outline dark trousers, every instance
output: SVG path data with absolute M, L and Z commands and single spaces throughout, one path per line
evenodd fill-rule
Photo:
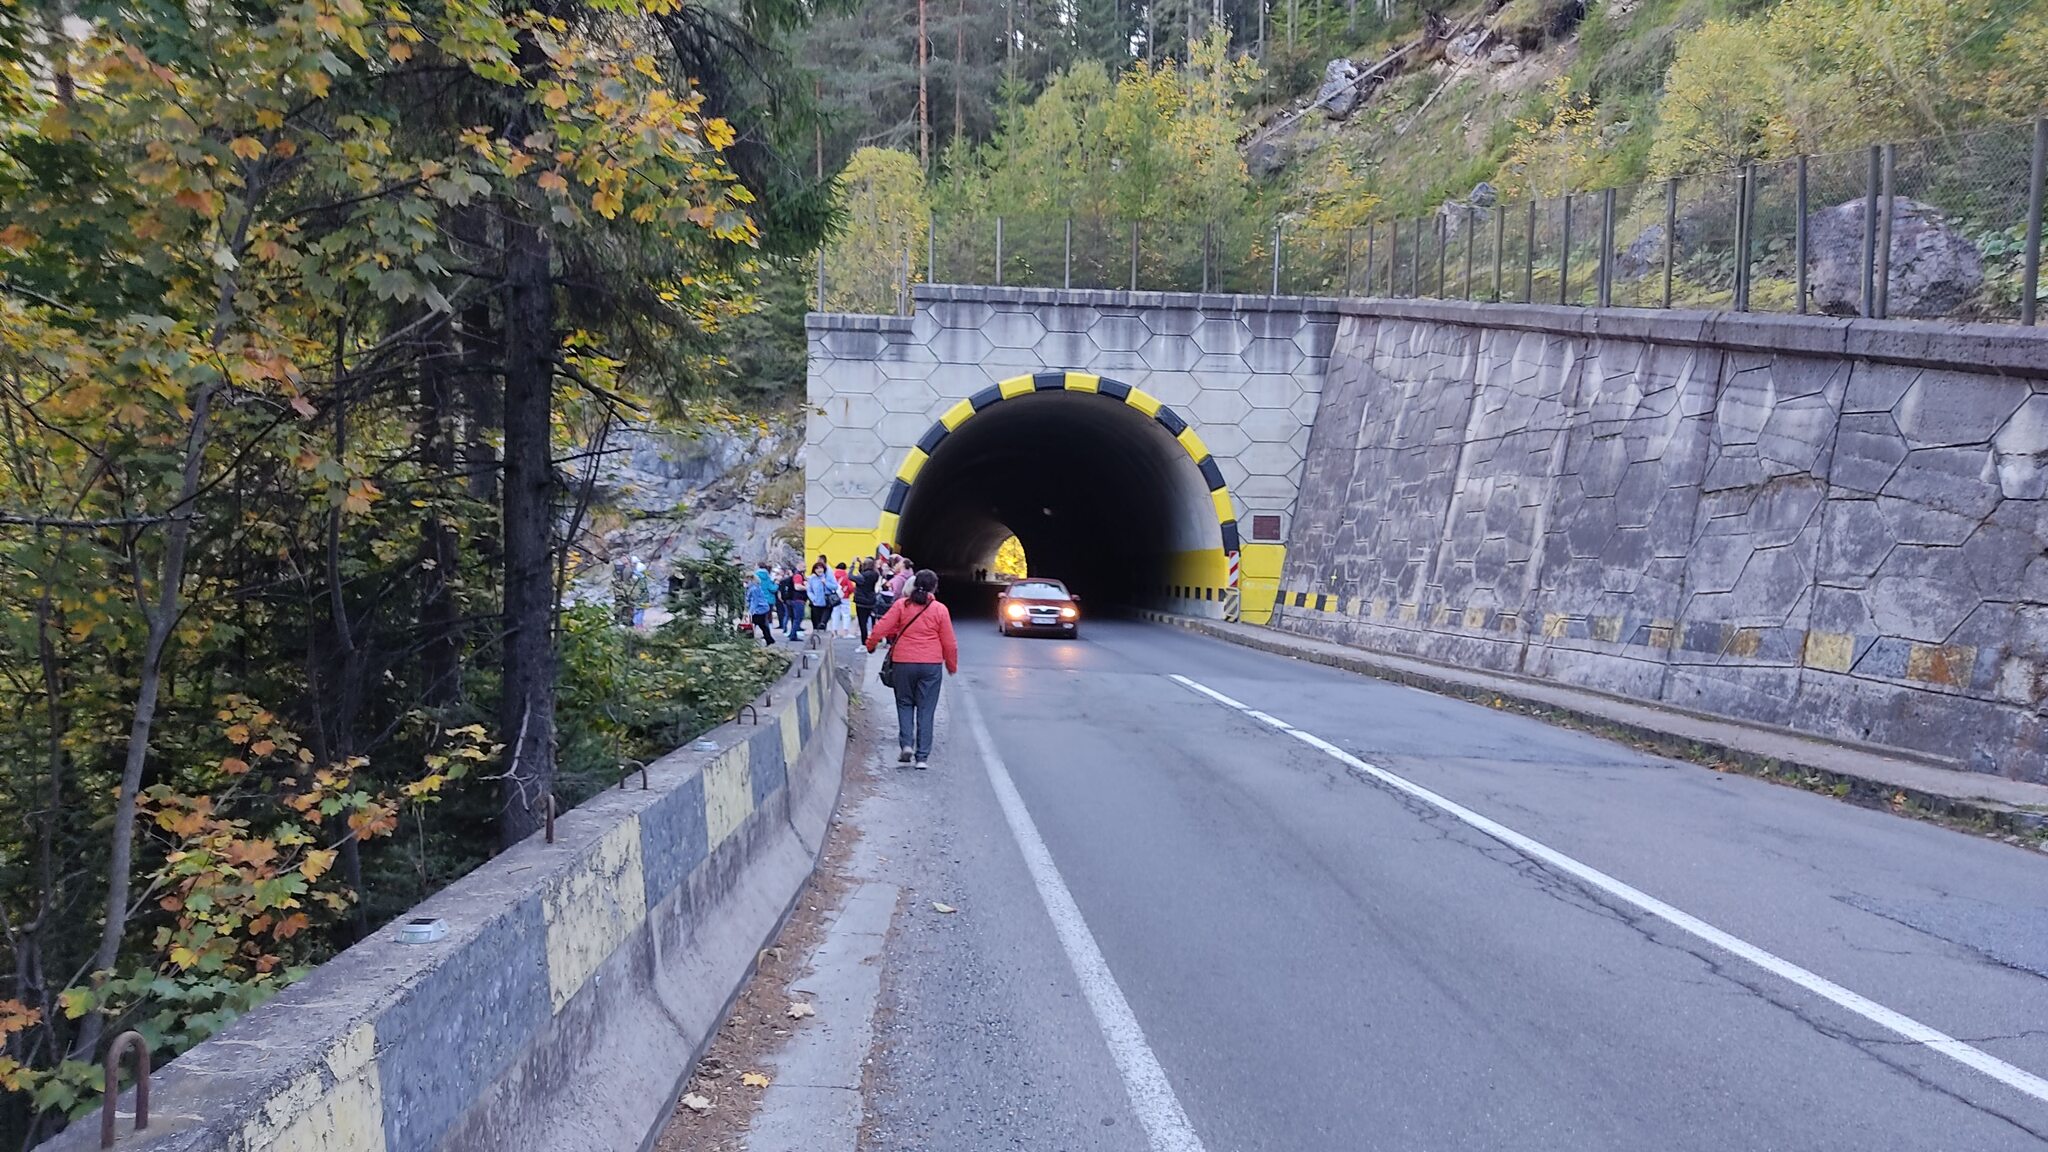
M 774 630 L 769 612 L 753 613 L 750 618 L 754 629 L 764 644 L 771 646 L 775 643 Z
M 938 663 L 899 663 L 894 664 L 895 691 L 899 728 L 899 747 L 913 750 L 918 761 L 929 760 L 933 742 L 935 718 L 945 667 Z
M 823 605 L 812 603 L 809 607 L 811 624 L 815 632 L 824 632 L 829 626 L 832 608 L 828 603 Z
M 867 639 L 871 625 L 876 614 L 874 606 L 863 606 L 855 604 L 855 613 L 860 641 L 864 643 Z

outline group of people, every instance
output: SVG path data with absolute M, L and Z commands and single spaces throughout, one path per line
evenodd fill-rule
M 765 645 L 775 644 L 778 630 L 790 642 L 801 641 L 806 622 L 815 633 L 867 639 L 874 623 L 898 600 L 909 592 L 916 575 L 914 565 L 905 557 L 880 550 L 875 556 L 828 566 L 827 556 L 817 556 L 806 575 L 793 568 L 763 563 L 755 572 L 755 582 L 748 590 L 746 611 L 755 633 Z
M 898 711 L 899 761 L 923 769 L 929 766 L 938 698 L 944 675 L 958 671 L 957 644 L 948 609 L 936 599 L 937 573 L 920 569 L 884 544 L 875 553 L 854 563 L 829 564 L 827 556 L 819 555 L 801 579 L 795 570 L 762 563 L 748 589 L 746 610 L 756 634 L 766 646 L 774 644 L 777 627 L 793 642 L 800 640 L 806 616 L 814 633 L 858 637 L 871 653 L 884 643 L 890 644 L 891 683 Z

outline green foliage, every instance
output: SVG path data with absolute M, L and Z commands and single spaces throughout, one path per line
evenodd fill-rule
M 571 804 L 619 783 L 624 775 L 731 718 L 740 705 L 752 700 L 787 667 L 787 658 L 722 623 L 708 623 L 679 615 L 649 633 L 615 625 L 602 605 L 589 604 L 570 609 L 562 617 L 560 655 L 560 729 L 563 793 Z
M 821 256 L 828 306 L 837 310 L 898 312 L 906 265 L 914 270 L 921 263 L 931 218 L 923 174 L 914 155 L 901 151 L 869 147 L 856 151 L 837 181 L 844 226 L 826 245 Z
M 1649 155 L 1650 171 L 1660 177 L 1727 171 L 1782 150 L 1790 133 L 1783 101 L 1786 68 L 1773 54 L 1760 30 L 1754 23 L 1710 21 L 1687 39 L 1669 71 L 1658 110 L 1659 127 Z

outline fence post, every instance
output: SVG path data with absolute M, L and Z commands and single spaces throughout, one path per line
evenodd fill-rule
M 1888 317 L 1891 237 L 1893 230 L 1894 201 L 1895 145 L 1888 143 L 1882 146 L 1881 175 L 1881 196 L 1875 257 L 1875 318 L 1884 319 Z
M 1390 240 L 1389 273 L 1387 281 L 1387 297 L 1393 298 L 1398 296 L 1397 270 L 1399 257 L 1399 219 L 1397 215 L 1390 222 Z
M 1465 207 L 1465 260 L 1463 298 L 1468 301 L 1472 298 L 1472 284 L 1474 272 L 1474 249 L 1476 234 L 1476 217 L 1474 207 L 1468 202 Z
M 817 254 L 816 280 L 817 311 L 821 313 L 826 312 L 826 272 L 823 248 Z
M 903 249 L 902 278 L 902 286 L 899 302 L 899 314 L 910 315 L 912 298 L 911 289 L 911 250 L 908 237 L 906 237 Z
M 1282 236 L 1281 228 L 1276 225 L 1273 230 L 1272 274 L 1271 279 L 1271 295 L 1277 296 L 1280 292 L 1282 258 L 1281 254 Z
M 997 287 L 1003 285 L 1003 256 L 1004 218 L 1000 215 L 995 218 L 994 283 Z
M 1505 205 L 1501 203 L 1497 197 L 1493 209 L 1495 221 L 1493 282 L 1492 287 L 1492 301 L 1497 303 L 1503 299 L 1504 242 L 1505 230 Z
M 1673 177 L 1668 180 L 1666 190 L 1666 211 L 1665 215 L 1662 308 L 1669 309 L 1673 306 L 1674 267 L 1675 262 L 1678 178 Z
M 1134 219 L 1130 226 L 1130 290 L 1134 292 L 1138 290 L 1139 264 L 1139 222 Z
M 1072 221 L 1071 216 L 1067 216 L 1064 221 L 1063 278 L 1063 287 L 1071 290 Z
M 1563 197 L 1561 237 L 1559 305 L 1568 303 L 1573 196 L 1568 191 Z
M 927 283 L 936 283 L 936 231 L 937 217 L 933 216 L 928 219 L 927 236 L 928 246 L 926 272 L 927 270 Z
M 2030 175 L 2029 206 L 2023 272 L 2023 289 L 2021 303 L 2021 324 L 2031 326 L 2036 322 L 2041 257 L 2044 202 L 2044 175 L 2048 175 L 2048 116 L 2035 120 Z
M 1447 299 L 1447 254 L 1449 234 L 1449 223 L 1440 209 L 1436 214 L 1437 263 L 1439 274 L 1436 293 L 1436 299 Z
M 1408 295 L 1412 298 L 1421 298 L 1423 283 L 1422 276 L 1427 234 L 1419 218 L 1414 233 L 1413 254 L 1411 260 L 1411 271 Z
M 1598 279 L 1598 305 L 1603 308 L 1611 306 L 1612 298 L 1612 270 L 1616 191 L 1612 188 L 1603 190 L 1603 217 L 1599 257 L 1600 263 Z
M 1859 314 L 1866 318 L 1875 316 L 1874 270 L 1881 156 L 1881 148 L 1875 144 L 1868 149 L 1861 276 L 1861 292 L 1859 300 Z
M 1374 295 L 1376 272 L 1376 260 L 1375 245 L 1376 221 L 1369 221 L 1368 226 L 1366 255 L 1367 275 L 1364 290 L 1364 296 L 1369 297 Z
M 1808 238 L 1809 186 L 1808 157 L 1803 154 L 1796 159 L 1795 224 L 1795 242 L 1797 313 L 1802 314 L 1808 313 Z
M 1734 308 L 1739 312 L 1749 311 L 1750 285 L 1753 268 L 1753 208 L 1755 196 L 1755 165 L 1751 163 L 1746 165 L 1738 175 L 1737 234 L 1738 260 L 1736 276 Z
M 1202 290 L 1205 294 L 1210 291 L 1211 283 L 1211 258 L 1213 242 L 1213 222 L 1205 220 L 1202 244 Z
M 1525 243 L 1525 261 L 1523 303 L 1533 303 L 1533 275 L 1535 255 L 1534 246 L 1538 205 L 1537 199 L 1533 195 L 1528 204 Z
M 1342 287 L 1337 296 L 1350 296 L 1353 270 L 1353 261 L 1355 241 L 1355 229 L 1347 227 L 1344 260 L 1344 269 Z

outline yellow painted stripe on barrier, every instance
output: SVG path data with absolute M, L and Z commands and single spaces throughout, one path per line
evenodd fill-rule
M 1211 492 L 1212 503 L 1221 522 L 1236 519 L 1232 501 L 1227 488 L 1218 488 Z
M 790 707 L 782 711 L 779 723 L 785 769 L 793 769 L 800 758 L 802 747 L 800 721 L 796 707 Z M 804 705 L 808 710 L 808 699 Z
M 263 1103 L 256 1116 L 243 1125 L 240 1135 L 245 1146 L 277 1152 L 324 1152 L 340 1148 L 355 1152 L 384 1152 L 387 1146 L 384 1135 L 380 1072 L 375 1061 L 376 1043 L 374 1024 L 365 1021 L 340 1040 L 324 1057 L 323 1065 L 310 1070 Z
M 552 1010 L 559 1012 L 647 916 L 639 818 L 633 815 L 612 826 L 570 870 L 552 880 L 542 892 Z
M 723 752 L 704 767 L 703 773 L 708 850 L 714 850 L 739 827 L 753 809 L 749 770 L 749 743 L 742 742 Z
M 1093 374 L 1069 371 L 1065 375 L 1064 388 L 1069 391 L 1086 392 L 1099 392 L 1099 386 L 1100 376 Z
M 1137 388 L 1132 387 L 1124 400 L 1128 405 L 1139 410 L 1148 416 L 1156 416 L 1161 406 L 1161 402 L 1155 397 Z
M 1191 459 L 1198 463 L 1210 454 L 1204 443 L 1191 426 L 1182 430 L 1176 438 L 1188 453 Z
M 957 402 L 942 415 L 940 422 L 949 432 L 956 429 L 974 415 L 974 410 L 971 400 L 962 400 Z
M 896 473 L 896 478 L 911 484 L 929 457 L 922 449 L 914 447 L 906 455 Z
M 1001 381 L 998 386 L 1002 398 L 1007 399 L 1031 393 L 1036 386 L 1032 375 L 1020 375 Z

